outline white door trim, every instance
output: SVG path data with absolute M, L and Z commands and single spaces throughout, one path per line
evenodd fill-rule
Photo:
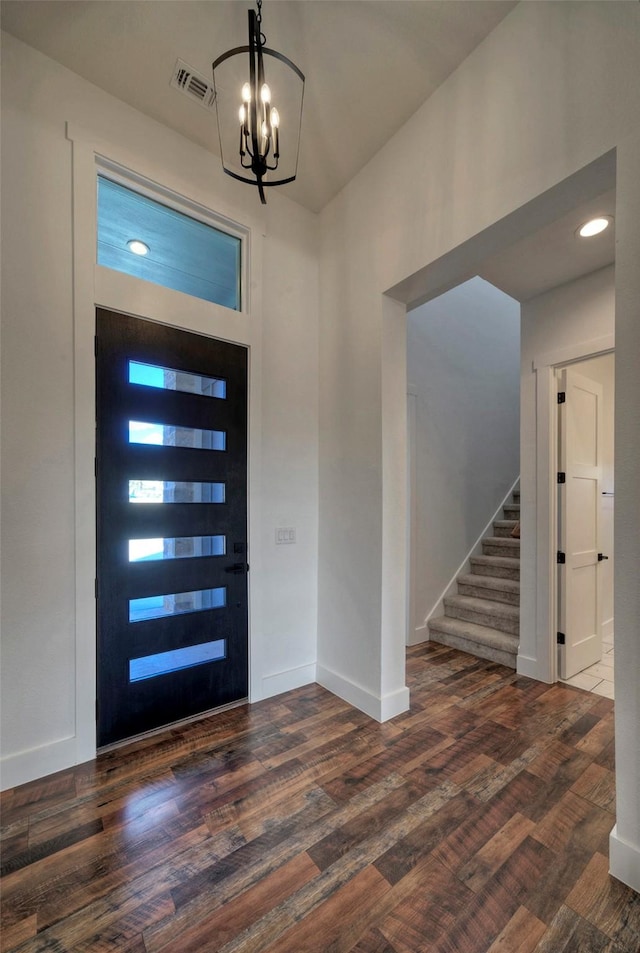
M 239 313 L 96 265 L 96 175 L 105 162 L 154 184 L 162 180 L 162 187 L 180 195 L 182 185 L 156 159 L 131 153 L 124 146 L 102 140 L 90 131 L 69 122 L 66 133 L 73 149 L 74 374 L 75 456 L 76 701 L 75 712 L 75 737 L 64 740 L 75 749 L 72 757 L 68 746 L 59 751 L 59 760 L 48 768 L 53 771 L 92 759 L 96 753 L 96 726 L 95 721 L 96 621 L 94 587 L 96 573 L 95 488 L 93 459 L 95 450 L 95 371 L 94 360 L 95 306 L 100 306 L 152 319 L 246 346 L 249 350 L 248 439 L 248 540 L 252 570 L 249 586 L 249 687 L 251 700 L 262 698 L 261 579 L 260 565 L 261 385 L 261 259 L 265 220 L 259 216 L 236 227 L 246 236 L 246 251 L 251 255 L 245 279 L 245 291 L 251 284 L 251 297 L 246 295 Z M 220 206 L 218 214 L 231 221 L 233 209 Z M 205 207 L 198 195 L 184 198 Z
M 615 351 L 615 336 L 611 333 L 601 337 L 540 354 L 533 360 L 533 369 L 536 374 L 536 512 L 536 618 L 535 622 L 537 659 L 518 658 L 518 671 L 546 682 L 556 682 L 558 677 L 556 643 L 557 621 L 557 581 L 556 577 L 557 503 L 556 497 L 557 451 L 557 387 L 555 372 L 559 366 L 604 355 Z
M 559 469 L 565 472 L 565 484 L 556 487 L 559 515 L 559 547 L 565 554 L 565 564 L 558 567 L 557 582 L 559 608 L 558 619 L 560 631 L 564 633 L 564 643 L 557 648 L 561 679 L 568 679 L 601 660 L 602 654 L 602 574 L 598 553 L 601 543 L 601 492 L 603 468 L 603 383 L 581 373 L 583 361 L 563 367 L 556 372 L 558 387 L 565 395 L 564 403 L 557 405 Z M 595 424 L 595 439 L 590 443 L 589 438 L 578 423 L 578 419 Z M 587 593 L 596 597 L 594 602 L 589 601 Z
M 416 519 L 416 479 L 417 463 L 416 458 L 417 436 L 417 401 L 418 391 L 413 385 L 407 385 L 407 431 L 408 435 L 407 448 L 407 524 L 407 612 L 406 645 L 414 644 L 416 627 L 417 623 L 415 606 L 416 600 L 416 558 L 417 542 Z M 422 626 L 425 631 L 427 626 Z

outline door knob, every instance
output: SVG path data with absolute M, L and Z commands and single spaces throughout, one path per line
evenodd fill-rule
M 608 560 L 609 557 L 600 553 L 598 553 L 598 561 Z

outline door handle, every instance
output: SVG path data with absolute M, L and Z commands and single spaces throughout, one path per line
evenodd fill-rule
M 609 557 L 600 553 L 598 553 L 598 561 L 608 560 Z
M 249 566 L 243 562 L 239 562 L 225 568 L 225 572 L 235 574 L 243 574 L 249 570 Z

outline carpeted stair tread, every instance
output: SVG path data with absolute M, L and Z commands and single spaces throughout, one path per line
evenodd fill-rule
M 519 630 L 519 607 L 492 600 L 462 595 L 454 595 L 444 598 L 445 615 L 488 626 L 516 635 Z
M 505 591 L 519 592 L 520 588 L 519 580 L 517 580 L 473 573 L 469 573 L 458 576 L 458 582 L 463 584 L 476 585 L 487 588 L 493 588 Z
M 469 596 L 506 603 L 515 606 L 519 606 L 520 586 L 519 579 L 502 578 L 495 576 L 470 573 L 461 575 L 457 579 L 459 594 Z
M 520 559 L 511 557 L 492 555 L 479 555 L 477 556 L 472 556 L 470 561 L 472 573 L 480 575 L 486 575 L 519 580 L 520 570 Z
M 519 520 L 520 516 L 520 503 L 510 503 L 504 505 L 503 508 L 505 519 L 510 519 Z
M 488 659 L 515 669 L 519 640 L 516 636 L 488 626 L 479 625 L 471 622 L 443 616 L 429 621 L 430 639 L 437 643 L 444 644 L 479 657 Z

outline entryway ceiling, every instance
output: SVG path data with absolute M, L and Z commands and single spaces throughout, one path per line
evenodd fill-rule
M 317 212 L 345 185 L 517 4 L 508 0 L 265 0 L 262 11 L 268 45 L 288 55 L 307 76 L 298 181 L 283 187 L 289 197 Z M 178 57 L 211 81 L 211 61 L 227 49 L 246 44 L 248 0 L 62 0 L 4 0 L 1 5 L 3 29 L 120 99 L 213 152 L 219 153 L 215 115 L 169 86 Z
M 479 270 L 481 276 L 507 294 L 521 302 L 607 266 L 615 262 L 615 221 L 603 232 L 591 238 L 580 238 L 575 231 L 586 222 L 595 217 L 615 217 L 616 190 L 612 189 L 599 196 L 585 201 L 547 226 L 512 244 L 501 252 L 486 259 Z

